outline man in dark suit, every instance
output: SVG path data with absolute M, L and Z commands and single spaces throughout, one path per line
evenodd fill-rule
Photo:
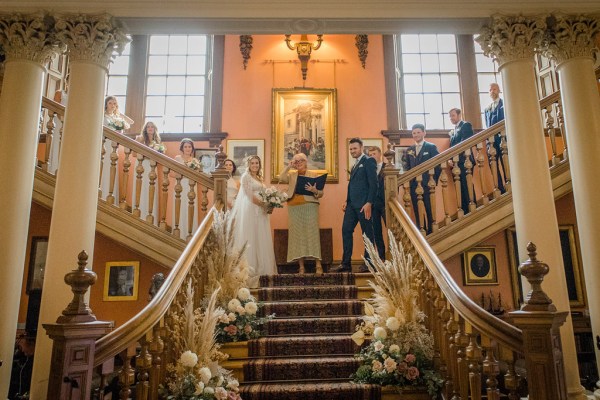
M 486 126 L 488 128 L 497 123 L 504 120 L 504 109 L 503 100 L 499 97 L 500 91 L 499 85 L 496 83 L 490 83 L 489 92 L 492 102 L 484 111 Z M 505 193 L 506 189 L 505 189 L 503 180 L 504 172 L 504 160 L 502 159 L 501 138 L 500 132 L 494 136 L 493 146 L 496 151 L 496 160 L 498 169 L 497 178 L 497 186 L 501 193 Z M 488 141 L 488 154 L 490 145 Z M 491 165 L 491 159 L 490 161 L 490 167 Z
M 415 144 L 409 147 L 405 152 L 402 158 L 403 166 L 406 171 L 412 169 L 439 154 L 439 152 L 435 144 L 425 141 L 426 132 L 424 124 L 416 124 L 412 126 L 412 134 Z M 430 197 L 430 192 L 428 184 L 431 176 L 427 172 L 422 174 L 423 201 L 425 208 L 425 212 L 426 218 L 422 227 L 419 216 L 418 201 L 416 190 L 418 185 L 416 179 L 411 180 L 410 186 L 411 196 L 417 226 L 426 230 L 427 234 L 431 234 L 433 220 Z M 434 178 L 436 185 L 441 171 L 441 166 L 435 167 Z
M 384 178 L 384 169 L 387 164 L 382 159 L 382 150 L 377 146 L 369 146 L 368 153 L 369 157 L 375 159 L 377 167 L 377 191 L 372 210 L 372 221 L 374 233 L 374 240 L 379 256 L 382 260 L 385 260 L 385 245 L 383 235 L 383 230 L 382 219 L 385 224 L 385 201 Z M 363 270 L 359 269 L 359 272 L 368 272 L 368 268 L 363 268 Z
M 350 178 L 347 191 L 347 198 L 342 207 L 344 213 L 344 217 L 342 227 L 343 251 L 342 263 L 337 267 L 332 269 L 331 272 L 351 272 L 351 260 L 353 248 L 353 233 L 357 224 L 360 223 L 363 234 L 372 242 L 374 242 L 373 226 L 371 221 L 372 213 L 372 207 L 375 200 L 377 189 L 377 180 L 376 163 L 374 159 L 368 156 L 363 153 L 363 144 L 361 138 L 352 138 L 349 143 L 349 150 L 351 155 L 356 161 L 350 172 Z M 369 257 L 365 250 L 365 259 Z
M 449 118 L 451 122 L 455 127 L 450 133 L 450 146 L 453 147 L 473 136 L 474 132 L 471 123 L 462 120 L 461 110 L 457 108 L 454 108 L 449 111 Z M 469 195 L 469 187 L 467 181 L 467 174 L 465 165 L 466 157 L 463 152 L 459 156 L 458 166 L 460 170 L 461 203 L 460 206 L 464 212 L 465 215 L 469 213 L 469 204 L 470 200 Z M 475 165 L 475 158 L 471 155 L 470 160 L 472 164 L 471 173 L 472 175 Z M 474 193 L 474 189 L 471 185 L 472 193 Z

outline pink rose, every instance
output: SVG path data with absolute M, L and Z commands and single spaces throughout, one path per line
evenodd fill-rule
M 233 336 L 237 334 L 237 327 L 234 325 L 230 325 L 224 328 L 225 333 L 226 331 L 229 335 Z
M 415 362 L 416 360 L 416 356 L 413 354 L 407 354 L 404 360 L 406 363 L 411 364 Z
M 408 366 L 406 362 L 402 362 L 400 363 L 399 363 L 397 368 L 399 373 L 402 374 L 404 374 L 408 368 Z
M 408 380 L 414 380 L 419 377 L 420 373 L 418 369 L 415 367 L 409 367 L 405 375 Z
M 251 333 L 253 329 L 252 328 L 248 323 L 244 328 L 245 333 L 247 334 Z

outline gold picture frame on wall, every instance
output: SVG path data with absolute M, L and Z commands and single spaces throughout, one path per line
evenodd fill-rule
M 118 261 L 106 263 L 103 297 L 103 301 L 134 301 L 138 299 L 140 261 Z
M 474 285 L 497 285 L 498 281 L 495 254 L 495 248 L 491 247 L 478 247 L 467 250 L 463 255 L 464 284 L 467 286 Z
M 585 308 L 586 304 L 586 298 L 582 267 L 578 243 L 575 230 L 573 225 L 559 225 L 559 233 L 561 245 L 569 303 L 572 308 Z M 524 296 L 521 283 L 522 277 L 518 271 L 519 263 L 519 256 L 517 242 L 516 230 L 514 227 L 507 230 L 507 239 L 509 252 L 510 270 L 514 304 L 520 307 L 524 300 Z
M 337 102 L 337 89 L 281 89 L 277 88 L 272 90 L 272 120 L 271 175 L 272 183 L 278 183 L 278 177 L 295 154 L 301 152 L 305 153 L 308 158 L 308 169 L 321 173 L 327 173 L 327 182 L 337 183 L 339 179 L 338 169 Z

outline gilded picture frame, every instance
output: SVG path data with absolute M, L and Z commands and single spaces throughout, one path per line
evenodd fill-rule
M 272 183 L 278 183 L 278 177 L 295 153 L 304 152 L 308 158 L 308 169 L 321 173 L 327 173 L 327 182 L 339 182 L 338 163 L 337 106 L 337 89 L 289 89 L 275 88 L 272 92 L 272 135 L 271 158 L 271 177 Z
M 468 250 L 463 255 L 463 261 L 464 283 L 466 286 L 477 285 L 497 285 L 498 283 L 495 253 L 495 248 L 491 247 L 477 247 Z
M 227 139 L 227 158 L 232 159 L 237 168 L 236 175 L 242 175 L 246 170 L 246 159 L 250 156 L 259 156 L 262 162 L 263 172 L 265 169 L 265 139 Z
M 106 262 L 103 296 L 103 301 L 136 301 L 138 298 L 139 283 L 140 261 L 116 261 L 116 262 Z
M 582 266 L 578 241 L 575 229 L 573 225 L 559 225 L 559 231 L 567 289 L 570 307 L 582 309 L 586 307 L 586 297 Z M 523 278 L 518 271 L 519 263 L 519 255 L 518 251 L 516 230 L 514 227 L 507 230 L 507 238 L 509 253 L 510 271 L 513 294 L 513 300 L 515 305 L 520 306 L 524 301 L 524 295 L 521 282 Z

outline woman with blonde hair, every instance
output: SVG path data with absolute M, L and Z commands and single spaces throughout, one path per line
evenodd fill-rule
M 253 276 L 257 278 L 262 275 L 272 275 L 276 273 L 275 260 L 268 208 L 262 201 L 259 193 L 265 189 L 263 180 L 261 159 L 256 154 L 247 158 L 247 169 L 242 176 L 240 182 L 240 189 L 232 210 L 232 217 L 234 221 L 234 242 L 240 246 L 246 243 L 247 247 L 245 254 L 248 263 L 254 270 Z
M 180 230 L 180 237 L 185 240 L 190 239 L 198 226 L 198 217 L 196 213 L 197 207 L 192 209 L 192 215 L 189 214 L 189 204 L 188 195 L 190 191 L 189 178 L 182 178 L 180 183 L 182 187 L 182 190 L 180 194 L 181 203 L 179 221 L 176 220 L 175 207 L 173 207 L 173 227 L 177 225 Z M 187 137 L 181 140 L 179 147 L 181 154 L 174 157 L 175 161 L 181 163 L 194 170 L 200 170 L 200 165 L 198 161 L 194 156 L 195 148 L 193 141 Z M 191 233 L 189 230 L 189 220 L 190 216 L 192 220 Z M 196 194 L 195 199 L 198 200 L 197 192 Z M 197 185 L 193 188 L 197 190 Z M 197 206 L 197 202 L 193 203 Z
M 120 199 L 119 194 L 120 190 L 120 177 L 118 163 L 118 159 L 117 162 L 115 176 L 114 187 L 110 187 L 111 156 L 113 149 L 111 140 L 104 140 L 104 151 L 105 149 L 102 168 L 102 180 L 101 184 L 102 198 L 107 199 L 107 197 L 111 192 L 112 188 L 112 195 L 115 201 L 115 205 L 119 205 Z M 124 116 L 119 111 L 117 98 L 113 96 L 106 96 L 104 104 L 105 104 L 103 125 L 119 133 L 122 133 L 130 127 Z

